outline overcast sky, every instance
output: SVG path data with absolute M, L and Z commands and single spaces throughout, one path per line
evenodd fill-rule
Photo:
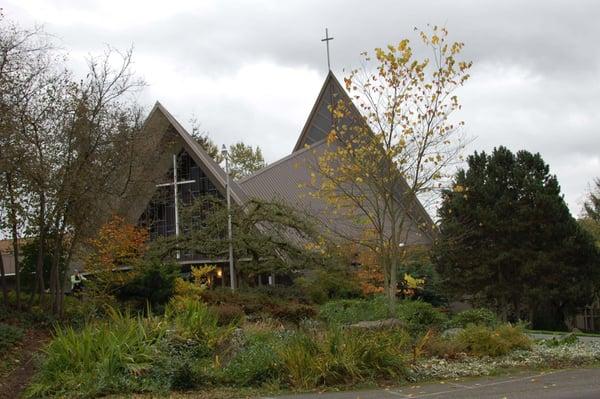
M 465 55 L 474 62 L 472 78 L 458 94 L 462 100 L 466 134 L 476 138 L 466 154 L 476 150 L 489 150 L 499 145 L 541 153 L 559 179 L 568 204 L 575 215 L 579 214 L 584 196 L 593 178 L 600 175 L 600 1 L 501 0 L 371 1 L 281 1 L 77 0 L 4 0 L 2 7 L 7 17 L 26 27 L 36 22 L 58 37 L 60 45 L 68 51 L 74 68 L 81 69 L 87 55 L 102 52 L 107 44 L 122 49 L 134 46 L 136 72 L 149 83 L 140 100 L 149 107 L 158 100 L 185 125 L 193 114 L 216 142 L 229 144 L 239 140 L 262 148 L 268 162 L 272 162 L 290 152 L 314 102 L 327 71 L 324 45 L 320 42 L 326 26 L 335 39 L 331 42 L 332 70 L 341 78 L 348 69 L 359 64 L 361 51 L 396 43 L 404 37 L 415 38 L 413 28 L 431 24 L 446 25 L 453 39 L 466 42 Z

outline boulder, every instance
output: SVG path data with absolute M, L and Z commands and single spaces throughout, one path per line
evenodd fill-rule
M 353 324 L 347 326 L 348 328 L 352 328 L 370 330 L 376 330 L 390 328 L 404 327 L 406 325 L 401 321 L 397 319 L 392 318 L 388 319 L 371 321 L 363 321 Z
M 462 328 L 450 328 L 442 332 L 441 337 L 446 339 L 455 337 L 457 335 L 462 331 L 465 330 Z

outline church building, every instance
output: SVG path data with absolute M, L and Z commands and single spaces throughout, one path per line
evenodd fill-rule
M 151 238 L 180 235 L 179 221 L 181 209 L 203 195 L 210 194 L 225 199 L 228 181 L 226 172 L 158 101 L 144 124 L 144 135 L 148 135 L 148 144 L 154 147 L 151 163 L 145 166 L 151 171 L 147 184 L 136 188 L 136 193 L 144 193 L 135 200 L 126 200 L 121 208 L 131 221 L 147 226 Z M 315 168 L 311 167 L 320 151 L 325 150 L 326 138 L 333 125 L 331 106 L 341 98 L 349 104 L 353 104 L 342 85 L 330 70 L 304 126 L 291 153 L 256 172 L 237 181 L 230 180 L 230 197 L 233 205 L 242 205 L 252 199 L 281 202 L 309 215 L 319 222 L 326 237 L 332 225 L 350 235 L 360 235 L 362 227 L 346 217 L 334 217 L 329 205 L 323 200 L 311 195 L 307 185 Z M 433 221 L 419 202 L 416 211 L 410 218 L 407 245 L 428 245 L 432 243 Z M 178 262 L 183 265 L 208 264 L 226 265 L 229 259 L 207 259 L 192 253 L 177 253 Z M 223 267 L 219 272 L 225 279 L 227 268 Z

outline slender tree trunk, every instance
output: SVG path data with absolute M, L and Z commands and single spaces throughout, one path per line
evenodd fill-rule
M 8 172 L 6 174 L 6 183 L 10 205 L 10 221 L 12 240 L 13 253 L 15 261 L 15 289 L 17 310 L 21 310 L 21 268 L 19 260 L 19 222 L 17 219 L 17 203 L 15 199 L 15 194 L 13 182 L 13 177 L 12 173 Z
M 389 291 L 389 295 L 390 305 L 392 306 L 396 303 L 397 297 L 397 288 L 398 284 L 397 269 L 397 256 L 392 255 L 390 262 L 390 272 Z
M 61 289 L 62 284 L 60 280 L 60 260 L 62 256 L 62 241 L 63 235 L 57 231 L 54 241 L 53 248 L 53 256 L 51 270 L 51 282 L 52 304 L 52 310 L 55 315 L 59 315 L 61 313 L 60 304 L 61 300 L 60 298 L 62 294 Z
M 38 252 L 36 270 L 36 278 L 37 282 L 36 287 L 39 291 L 39 296 L 40 306 L 43 306 L 44 302 L 45 289 L 44 282 L 43 268 L 44 264 L 46 232 L 45 221 L 45 210 L 46 206 L 45 199 L 45 193 L 41 191 L 40 195 L 39 224 L 39 235 Z
M 16 218 L 13 218 L 12 226 L 12 242 L 14 258 L 15 276 L 15 284 L 16 304 L 17 310 L 21 310 L 21 292 L 20 269 L 19 251 L 18 236 L 18 228 Z
M 3 296 L 3 300 L 6 307 L 8 307 L 8 288 L 6 282 L 6 278 L 4 264 L 2 255 L 0 250 L 0 276 L 2 288 Z

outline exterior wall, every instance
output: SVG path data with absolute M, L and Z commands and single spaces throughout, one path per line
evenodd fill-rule
M 15 264 L 14 257 L 12 252 L 3 252 L 1 256 L 3 261 L 6 276 L 7 275 L 11 275 L 15 273 Z

